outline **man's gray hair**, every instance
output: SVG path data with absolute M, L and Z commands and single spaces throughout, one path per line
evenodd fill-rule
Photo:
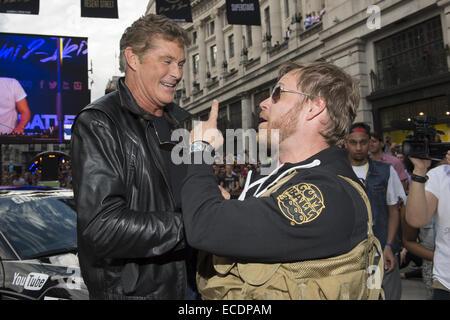
M 134 53 L 137 54 L 141 62 L 148 50 L 152 48 L 152 42 L 155 37 L 159 37 L 165 40 L 172 41 L 178 41 L 182 47 L 183 46 L 188 45 L 190 41 L 188 33 L 175 22 L 165 16 L 152 14 L 148 14 L 141 17 L 125 30 L 120 41 L 120 71 L 126 72 L 127 68 L 127 63 L 125 55 L 125 51 L 127 47 L 131 47 Z

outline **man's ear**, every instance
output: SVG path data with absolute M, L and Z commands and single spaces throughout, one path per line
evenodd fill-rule
M 326 108 L 326 102 L 324 98 L 320 97 L 315 97 L 310 103 L 307 107 L 308 111 L 307 120 L 311 120 L 322 114 Z
M 125 50 L 125 55 L 128 67 L 135 71 L 139 62 L 139 57 L 134 53 L 132 48 L 131 47 L 127 47 Z

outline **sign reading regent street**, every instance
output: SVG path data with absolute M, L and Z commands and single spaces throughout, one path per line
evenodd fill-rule
M 189 0 L 156 0 L 156 13 L 167 17 L 177 22 L 192 22 L 191 6 Z
M 25 14 L 31 14 L 38 15 L 39 13 L 39 0 L 0 0 L 0 13 L 4 13 Z
M 81 0 L 81 17 L 105 18 L 118 18 L 118 9 L 117 0 Z

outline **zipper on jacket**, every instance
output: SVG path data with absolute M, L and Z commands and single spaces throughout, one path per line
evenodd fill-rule
M 153 137 L 149 137 L 148 133 L 149 133 L 150 122 L 145 120 L 143 120 L 147 122 L 146 126 L 146 130 L 145 134 L 146 134 L 147 141 L 148 141 L 153 145 L 150 147 L 150 151 L 155 161 L 155 163 L 159 170 L 168 189 L 169 194 L 172 201 L 172 210 L 175 210 L 175 204 L 176 204 L 174 196 L 172 192 L 172 188 L 170 183 L 169 182 L 167 177 L 166 177 L 164 169 L 163 169 L 161 164 L 157 158 L 158 158 L 156 154 L 155 153 L 156 151 L 151 147 L 155 147 L 155 143 L 153 139 Z

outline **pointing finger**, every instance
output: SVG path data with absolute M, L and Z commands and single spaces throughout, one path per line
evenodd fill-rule
M 218 114 L 219 103 L 217 99 L 213 100 L 209 117 L 208 122 L 212 122 L 216 123 L 217 122 Z

